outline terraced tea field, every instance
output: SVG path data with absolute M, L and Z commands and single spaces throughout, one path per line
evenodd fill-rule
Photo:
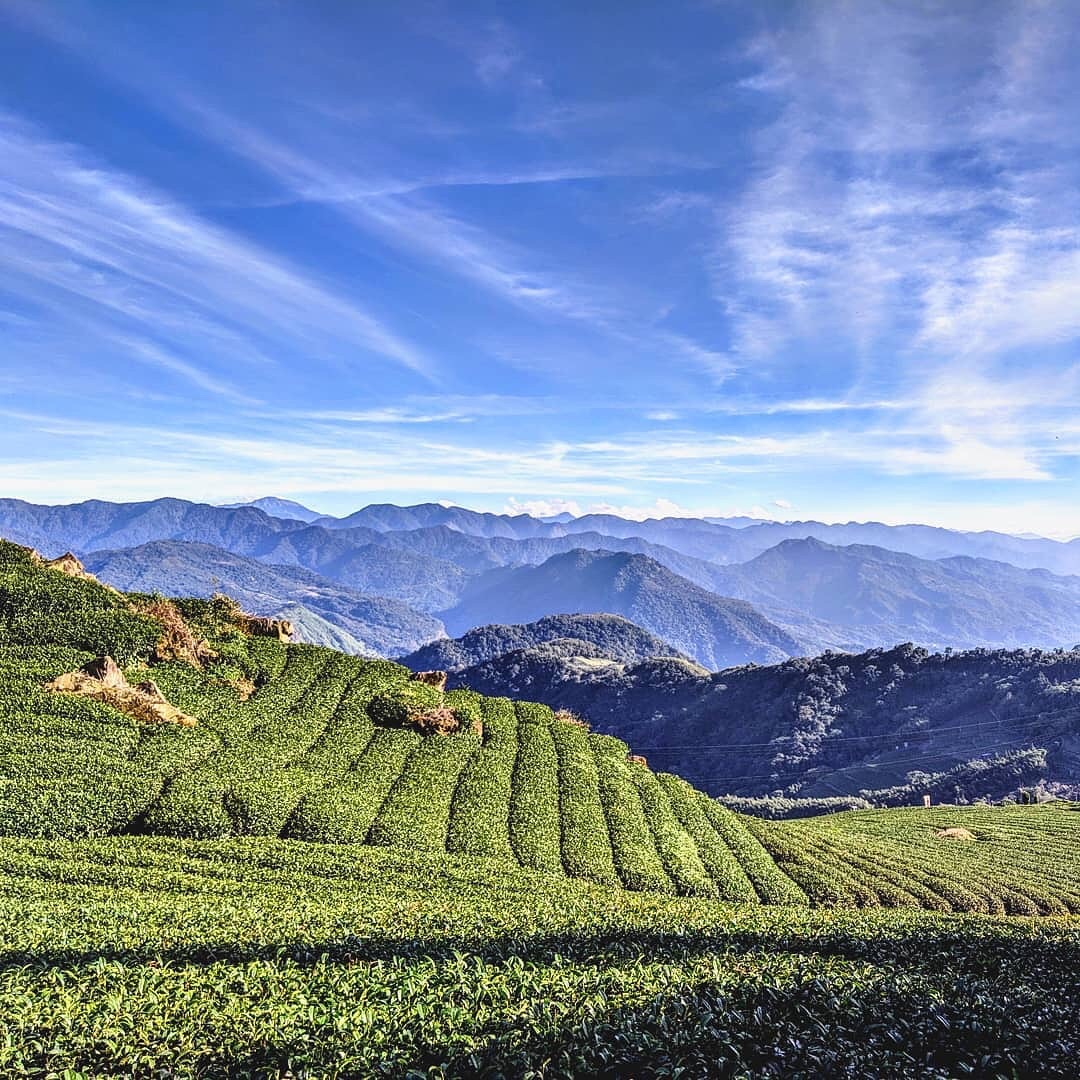
M 732 813 L 676 776 L 654 773 L 615 738 L 594 733 L 538 704 L 424 689 L 443 708 L 472 718 L 460 731 L 445 736 L 387 723 L 396 703 L 420 692 L 404 667 L 241 633 L 199 601 L 185 609 L 210 634 L 217 659 L 204 670 L 180 660 L 146 662 L 163 629 L 134 602 L 95 583 L 38 566 L 19 548 L 0 548 L 0 836 L 76 838 L 129 833 L 201 839 L 263 835 L 328 844 L 356 843 L 503 859 L 521 867 L 627 889 L 749 903 L 903 908 L 1027 915 L 1080 912 L 1080 814 L 1068 806 L 953 808 L 847 814 L 795 822 L 767 822 Z M 131 683 L 151 676 L 168 700 L 198 721 L 195 727 L 142 723 L 103 702 L 44 689 L 48 682 L 107 650 L 125 658 Z M 968 830 L 971 839 L 957 840 L 947 832 L 953 826 Z
M 118 837 L 83 841 L 6 840 L 0 847 L 0 1076 L 80 1075 L 438 1077 L 724 1076 L 1071 1077 L 1080 1048 L 1080 920 L 941 915 L 917 911 L 829 911 L 634 893 L 484 858 L 257 838 L 203 841 Z
M 403 668 L 245 633 L 226 604 L 129 597 L 41 566 L 23 550 L 0 543 L 0 1076 L 338 1077 L 1075 1076 L 1080 1012 L 1080 812 L 1069 806 L 883 811 L 772 823 L 732 813 L 675 776 L 654 773 L 625 746 L 535 704 L 418 687 Z M 124 665 L 114 676 L 149 700 L 165 699 L 195 724 L 147 723 L 128 712 L 117 697 L 46 689 L 51 680 L 107 653 Z M 436 703 L 429 717 L 458 729 L 438 735 L 414 725 L 407 701 Z M 214 654 L 206 662 L 164 658 L 186 650 Z

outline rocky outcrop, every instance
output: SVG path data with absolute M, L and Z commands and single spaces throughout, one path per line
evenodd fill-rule
M 45 689 L 54 692 L 77 695 L 104 703 L 142 723 L 149 724 L 168 723 L 186 727 L 196 726 L 197 719 L 183 712 L 168 701 L 153 680 L 147 680 L 132 686 L 111 656 L 104 656 L 88 662 L 83 668 L 61 675 L 46 685 Z
M 939 838 L 951 840 L 966 841 L 972 841 L 976 840 L 975 835 L 967 829 L 962 827 L 949 827 L 937 831 L 936 834 Z
M 293 623 L 289 620 L 255 616 L 245 616 L 247 632 L 254 636 L 272 637 L 282 642 L 287 643 L 291 641 L 295 631 Z
M 187 663 L 201 670 L 218 657 L 205 638 L 195 632 L 185 619 L 173 601 L 159 597 L 145 598 L 135 598 L 130 602 L 133 610 L 158 622 L 162 628 L 162 633 L 155 645 L 152 659 L 156 662 L 178 661 Z
M 218 592 L 211 597 L 211 602 L 218 616 L 244 633 L 254 636 L 272 637 L 284 643 L 291 642 L 296 629 L 290 620 L 251 615 L 245 612 L 237 601 L 226 594 Z
M 87 571 L 81 562 L 72 552 L 69 551 L 54 559 L 42 559 L 43 565 L 48 568 L 57 570 L 70 576 L 92 580 L 98 580 Z
M 75 554 L 69 551 L 53 559 L 47 559 L 32 547 L 25 547 L 17 545 L 27 552 L 31 560 L 35 563 L 46 568 L 55 570 L 69 576 L 94 582 L 114 593 L 117 591 L 110 586 L 102 584 L 94 575 L 87 571 Z

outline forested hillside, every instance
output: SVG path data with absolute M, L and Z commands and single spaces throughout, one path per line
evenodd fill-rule
M 947 801 L 1016 794 L 1017 787 L 1059 783 L 1068 791 L 1080 786 L 1080 651 L 981 650 L 943 655 L 906 645 L 892 649 L 795 659 L 769 667 L 744 667 L 707 675 L 678 660 L 653 659 L 640 664 L 592 666 L 574 663 L 573 651 L 538 647 L 515 651 L 454 673 L 453 683 L 490 694 L 526 692 L 552 705 L 577 711 L 599 728 L 641 746 L 651 762 L 680 773 L 714 795 L 729 793 L 819 797 L 866 794 L 876 802 L 905 804 L 928 792 Z
M 552 613 L 603 612 L 621 615 L 661 638 L 706 667 L 715 669 L 747 661 L 772 662 L 804 651 L 798 640 L 744 602 L 717 596 L 672 573 L 649 557 L 624 553 L 577 551 L 551 558 L 538 567 L 519 567 L 493 571 L 471 582 L 458 604 L 440 614 L 450 634 L 460 634 L 476 626 L 497 623 L 530 622 Z
M 659 656 L 674 656 L 686 659 L 676 648 L 621 616 L 605 614 L 550 615 L 529 624 L 496 624 L 477 627 L 458 638 L 436 641 L 400 658 L 400 662 L 414 670 L 438 669 L 453 672 L 496 658 L 508 652 L 562 639 L 592 646 L 598 656 L 622 663 L 633 663 Z

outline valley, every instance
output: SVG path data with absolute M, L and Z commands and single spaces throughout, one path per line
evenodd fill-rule
M 924 789 L 937 798 L 1000 798 L 1024 788 L 1070 793 L 1080 786 L 1080 728 L 1072 711 L 1078 674 L 1071 646 L 1080 636 L 1080 578 L 987 560 L 976 552 L 1005 552 L 1008 538 L 909 527 L 786 525 L 786 538 L 745 562 L 729 562 L 735 539 L 750 531 L 779 533 L 775 523 L 729 525 L 701 520 L 629 521 L 609 515 L 551 521 L 428 504 L 412 507 L 372 506 L 339 519 L 279 501 L 223 508 L 168 499 L 136 504 L 89 503 L 51 508 L 0 499 L 0 532 L 54 555 L 73 548 L 102 581 L 122 589 L 206 597 L 224 591 L 255 613 L 291 619 L 298 639 L 370 657 L 402 658 L 415 669 L 448 669 L 453 685 L 499 696 L 525 697 L 577 711 L 599 729 L 642 746 L 662 766 L 681 773 L 715 796 L 769 800 L 760 812 L 806 813 L 815 807 L 907 804 Z M 870 537 L 924 553 L 857 544 L 837 546 L 816 537 L 823 532 L 835 539 Z M 1060 564 L 1069 545 L 1026 540 L 1016 550 L 1055 552 L 1046 562 Z

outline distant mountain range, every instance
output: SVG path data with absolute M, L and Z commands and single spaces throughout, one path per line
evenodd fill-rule
M 543 520 L 529 515 L 498 515 L 433 504 L 404 507 L 374 504 L 344 518 L 329 517 L 287 500 L 267 498 L 254 505 L 221 507 L 170 499 L 124 504 L 97 501 L 54 507 L 0 499 L 0 534 L 54 556 L 71 547 L 118 586 L 176 592 L 205 592 L 214 582 L 267 614 L 296 602 L 370 650 L 391 655 L 406 652 L 442 634 L 443 622 L 454 635 L 491 622 L 523 624 L 555 613 L 620 613 L 709 667 L 776 660 L 830 649 L 854 652 L 907 640 L 930 647 L 1069 646 L 1080 640 L 1080 578 L 1028 567 L 1033 561 L 1061 570 L 1080 564 L 1080 544 L 916 526 L 757 522 L 671 518 L 640 522 L 605 514 Z M 165 542 L 208 546 L 196 553 L 150 546 Z
M 876 546 L 929 559 L 963 556 L 1006 562 L 1022 568 L 1043 568 L 1059 574 L 1080 574 L 1080 538 L 1064 542 L 1039 537 L 1019 536 L 992 531 L 966 532 L 916 524 L 891 526 L 876 522 L 829 524 L 814 521 L 794 522 L 755 521 L 745 518 L 724 519 L 666 518 L 635 521 L 604 513 L 544 520 L 526 515 L 498 515 L 431 503 L 404 508 L 385 504 L 369 506 L 337 521 L 332 527 L 364 527 L 386 532 L 446 525 L 468 535 L 517 539 L 560 536 L 591 532 L 610 537 L 634 537 L 699 558 L 721 564 L 746 561 L 786 539 L 814 538 L 835 546 L 857 544 Z
M 430 643 L 410 654 L 400 658 L 400 662 L 415 670 L 442 670 L 453 672 L 499 657 L 509 652 L 558 641 L 590 646 L 595 655 L 621 663 L 636 663 L 655 656 L 671 656 L 688 659 L 671 645 L 621 616 L 609 614 L 561 614 L 548 616 L 527 624 L 480 626 L 455 639 L 444 639 Z
M 647 556 L 625 553 L 573 551 L 550 558 L 539 566 L 506 568 L 488 572 L 469 583 L 457 605 L 440 614 L 451 635 L 488 623 L 528 623 L 549 614 L 600 611 L 623 616 L 671 644 L 705 666 L 715 669 L 747 662 L 772 663 L 803 651 L 801 643 L 745 602 L 718 596 L 675 574 Z
M 930 560 L 867 545 L 836 547 L 812 538 L 785 541 L 743 564 L 723 568 L 714 585 L 719 592 L 746 600 L 808 642 L 823 634 L 832 634 L 850 650 L 909 640 L 933 648 L 1007 647 L 1069 645 L 1080 640 L 1080 577 L 1057 576 L 1041 570 L 1023 570 L 1005 563 L 963 556 Z
M 263 511 L 269 515 L 281 518 L 297 520 L 310 523 L 322 519 L 330 520 L 334 519 L 310 509 L 295 501 L 274 497 L 264 497 L 245 503 L 225 504 L 225 508 L 238 508 L 246 506 L 254 507 Z

